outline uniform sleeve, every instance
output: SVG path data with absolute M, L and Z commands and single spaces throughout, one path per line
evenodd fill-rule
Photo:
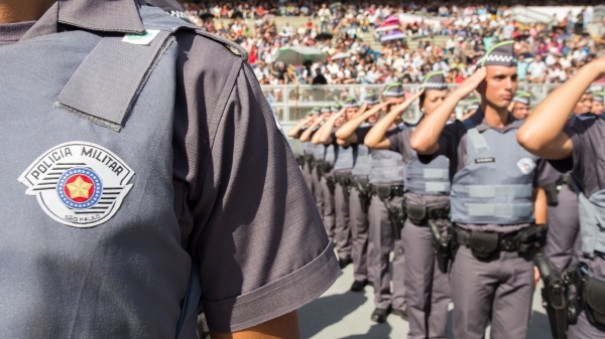
M 451 161 L 456 159 L 458 152 L 458 148 L 460 137 L 462 133 L 460 132 L 464 127 L 460 121 L 456 121 L 455 123 L 449 124 L 445 126 L 438 140 L 439 150 L 437 155 L 443 155 L 449 158 Z
M 354 133 L 356 134 L 358 142 L 358 144 L 364 144 L 364 141 L 365 137 L 369 131 L 370 129 L 370 127 L 364 126 L 357 128 L 355 132 Z
M 404 149 L 404 142 L 403 138 L 405 131 L 406 130 L 403 130 L 398 133 L 394 133 L 388 134 L 386 136 L 390 143 L 390 147 L 389 150 L 400 153 L 403 153 Z
M 451 173 L 455 173 L 458 169 L 457 167 L 459 155 L 459 146 L 461 137 L 463 134 L 464 127 L 459 120 L 454 123 L 446 125 L 439 137 L 438 142 L 439 149 L 435 154 L 429 155 L 418 155 L 418 159 L 423 163 L 428 163 L 436 157 L 440 155 L 446 156 L 450 161 L 450 165 Z
M 310 193 L 303 181 L 301 172 L 283 136 L 278 130 L 274 116 L 249 66 L 240 60 L 226 60 L 228 56 L 214 55 L 211 59 L 215 67 L 223 67 L 223 73 L 200 74 L 190 90 L 200 91 L 207 85 L 207 91 L 189 102 L 200 110 L 189 114 L 192 120 L 197 112 L 198 139 L 187 136 L 189 142 L 196 142 L 195 152 L 189 151 L 191 168 L 187 180 L 191 185 L 188 203 L 193 215 L 194 229 L 189 239 L 192 255 L 199 268 L 203 308 L 212 332 L 232 332 L 252 327 L 290 312 L 317 298 L 333 284 L 339 271 L 335 256 Z M 197 60 L 206 60 L 200 50 Z

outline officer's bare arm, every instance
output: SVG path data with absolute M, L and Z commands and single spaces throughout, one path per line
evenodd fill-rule
M 423 92 L 424 91 L 419 91 L 403 102 L 396 106 L 373 126 L 365 137 L 364 142 L 369 148 L 376 149 L 388 149 L 390 146 L 390 142 L 388 138 L 386 138 L 386 133 L 388 130 L 395 122 Z
M 311 139 L 311 143 L 315 144 L 319 144 L 320 137 L 325 129 L 327 120 L 325 120 L 322 118 L 320 118 L 320 119 L 322 123 L 321 125 L 313 135 Z
M 364 111 L 362 113 L 357 115 L 346 123 L 336 131 L 336 138 L 340 140 L 344 140 L 350 143 L 357 143 L 358 141 L 355 132 L 361 124 L 381 110 L 384 107 L 389 103 L 383 102 L 371 108 L 370 110 Z
M 571 156 L 573 145 L 571 140 L 563 131 L 569 115 L 580 98 L 593 81 L 605 75 L 605 57 L 601 57 L 581 68 L 576 75 L 550 94 L 536 108 L 520 128 L 517 134 L 517 139 L 522 146 L 531 152 L 546 159 L 564 159 Z
M 534 191 L 534 208 L 535 224 L 542 225 L 547 223 L 547 201 L 546 194 L 543 188 L 535 188 Z
M 417 127 L 413 133 L 410 140 L 410 146 L 418 153 L 428 155 L 434 154 L 439 150 L 438 139 L 445 126 L 451 114 L 454 110 L 460 100 L 464 98 L 474 91 L 485 78 L 486 72 L 484 67 L 482 67 L 466 80 L 448 96 L 438 108 L 431 114 L 425 117 Z
M 306 142 L 311 141 L 311 137 L 316 129 L 322 121 L 320 117 L 318 117 L 302 134 L 299 139 L 302 142 Z
M 298 138 L 299 136 L 300 130 L 312 119 L 309 117 L 306 118 L 301 120 L 288 132 L 288 136 L 292 138 Z
M 299 339 L 299 329 L 296 312 L 292 312 L 285 315 L 245 330 L 233 333 L 215 333 L 211 334 L 211 339 L 265 339 L 286 338 Z
M 318 134 L 317 143 L 326 144 L 330 143 L 330 139 L 334 125 L 337 119 L 344 115 L 345 109 L 344 107 L 342 110 L 335 114 L 332 114 L 330 117 L 322 127 L 320 132 Z M 315 143 L 315 140 L 312 142 Z

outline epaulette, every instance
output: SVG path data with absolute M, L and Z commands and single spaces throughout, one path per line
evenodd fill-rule
M 226 47 L 229 51 L 235 55 L 240 57 L 244 60 L 248 60 L 248 53 L 243 47 L 236 43 L 201 29 L 197 29 L 196 32 L 199 35 L 203 36 L 220 43 Z

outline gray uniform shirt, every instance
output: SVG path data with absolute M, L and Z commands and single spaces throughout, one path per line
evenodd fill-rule
M 605 167 L 601 165 L 605 160 L 605 151 L 603 148 L 603 143 L 605 132 L 605 119 L 591 114 L 575 118 L 565 127 L 565 132 L 571 139 L 573 143 L 572 157 L 568 159 L 560 161 L 551 161 L 554 167 L 563 172 L 571 170 L 573 178 L 579 185 L 580 190 L 588 197 L 598 191 L 605 189 Z
M 181 248 L 178 257 L 162 256 L 168 267 L 171 263 L 181 272 L 198 271 L 202 298 L 197 303 L 206 314 L 212 331 L 223 332 L 242 330 L 292 311 L 317 297 L 333 283 L 339 271 L 334 256 L 312 198 L 308 193 L 295 160 L 278 128 L 252 71 L 245 61 L 245 52 L 234 45 L 199 35 L 189 30 L 176 33 L 178 46 L 175 103 L 172 125 L 173 134 L 171 147 L 173 196 L 154 197 L 174 206 L 169 220 L 177 220 L 179 227 L 171 233 L 173 238 L 162 241 Z M 138 272 L 137 276 L 146 278 L 134 282 L 98 269 L 107 267 L 106 257 L 95 257 L 92 262 L 80 262 L 84 253 L 56 254 L 57 249 L 67 248 L 72 236 L 83 237 L 94 232 L 102 233 L 105 225 L 79 229 L 60 224 L 49 217 L 36 226 L 36 232 L 49 231 L 47 238 L 10 238 L 10 245 L 0 249 L 3 253 L 2 275 L 16 277 L 32 269 L 39 275 L 25 278 L 12 286 L 0 286 L 2 292 L 12 291 L 34 292 L 37 298 L 17 303 L 11 298 L 3 298 L 0 315 L 9 325 L 0 320 L 0 337 L 36 337 L 35 333 L 58 337 L 174 337 L 180 312 L 188 300 L 188 277 L 159 271 Z M 62 32 L 84 30 L 104 34 L 124 34 L 141 31 L 143 27 L 135 2 L 130 0 L 98 1 L 59 1 L 32 27 L 16 24 L 0 26 L 0 50 Z M 161 255 L 163 248 L 146 239 L 153 239 L 153 235 L 141 233 L 133 237 L 131 242 L 102 243 L 103 249 L 119 266 L 138 271 L 137 256 Z M 121 213 L 141 213 L 140 223 L 146 222 L 138 202 L 131 198 L 140 190 L 153 188 L 154 181 L 143 182 L 135 174 L 133 188 L 112 220 L 118 220 Z M 46 149 L 26 150 L 0 183 L 12 188 L 19 168 L 55 145 L 49 144 Z M 137 300 L 137 290 L 153 285 L 160 291 L 173 291 L 148 300 Z M 5 232 L 23 232 L 23 222 L 13 219 L 3 226 Z M 21 267 L 11 261 L 13 248 L 19 248 L 19 258 L 35 266 Z M 0 142 L 7 147 L 18 142 L 18 135 L 0 135 Z M 72 272 L 77 278 L 60 274 L 67 263 L 83 268 Z M 39 129 L 41 133 L 62 133 L 69 140 L 69 131 L 46 131 L 39 123 L 28 126 Z M 94 130 L 117 138 L 118 133 L 93 126 Z M 0 207 L 0 216 L 15 217 L 15 212 Z M 28 248 L 35 248 L 37 259 L 27 260 Z M 36 96 L 44 92 L 44 86 L 39 86 L 28 95 Z M 82 119 L 74 114 L 66 118 L 81 123 Z M 149 158 L 162 153 L 149 148 Z M 129 163 L 135 172 L 140 164 Z M 38 210 L 31 214 L 47 217 Z M 22 93 L 18 88 L 5 89 Z M 8 199 L 22 199 L 16 195 Z

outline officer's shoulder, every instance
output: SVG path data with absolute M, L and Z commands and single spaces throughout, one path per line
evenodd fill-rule
M 243 60 L 247 60 L 248 58 L 247 51 L 237 43 L 230 41 L 212 33 L 210 33 L 201 29 L 196 29 L 195 32 L 197 38 L 202 44 L 206 44 L 210 47 L 212 46 L 216 47 L 220 47 L 224 49 L 233 55 Z

